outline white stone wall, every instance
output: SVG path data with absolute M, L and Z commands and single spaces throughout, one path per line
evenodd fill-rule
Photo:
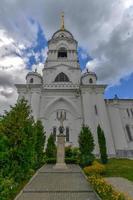
M 41 119 L 43 123 L 45 128 L 48 135 L 52 132 L 54 126 L 58 128 L 60 124 L 59 123 L 56 117 L 57 110 L 58 111 L 64 110 L 66 113 L 66 119 L 64 122 L 64 127 L 67 127 L 67 125 L 70 129 L 70 144 L 74 146 L 78 144 L 78 137 L 82 121 L 80 99 L 79 97 L 75 97 L 75 91 L 72 92 L 68 91 L 60 91 L 56 89 L 54 92 L 49 90 L 48 92 L 44 92 L 42 98 L 40 110 L 40 119 Z
M 107 144 L 107 150 L 109 155 L 111 156 L 115 155 L 114 141 L 113 140 L 112 133 L 110 128 L 110 124 L 108 118 L 105 104 L 103 96 L 104 86 L 100 88 L 97 88 L 100 86 L 88 87 L 82 88 L 83 101 L 84 117 L 84 123 L 88 125 L 91 129 L 92 133 L 93 131 L 95 142 L 95 153 L 98 154 L 99 154 L 99 149 L 97 135 L 97 127 L 99 123 L 101 127 L 104 131 Z M 96 105 L 97 113 L 96 115 L 95 107 Z
M 107 145 L 107 149 L 109 156 L 133 156 L 133 141 L 129 141 L 127 133 L 125 129 L 127 123 L 130 127 L 133 136 L 133 113 L 131 112 L 131 108 L 133 112 L 133 100 L 105 100 L 103 95 L 106 85 L 100 85 L 96 83 L 97 79 L 96 74 L 92 72 L 88 72 L 81 77 L 80 66 L 79 66 L 77 50 L 77 43 L 73 36 L 70 32 L 60 30 L 55 33 L 52 38 L 48 43 L 49 50 L 47 59 L 44 66 L 43 73 L 43 78 L 36 72 L 32 72 L 28 73 L 27 78 L 26 84 L 18 84 L 16 85 L 19 95 L 18 99 L 25 97 L 31 107 L 35 120 L 40 119 L 42 122 L 46 131 L 47 138 L 51 133 L 54 127 L 58 128 L 60 124 L 59 123 L 56 117 L 57 111 L 62 111 L 63 109 L 66 113 L 66 119 L 64 122 L 64 127 L 69 127 L 70 131 L 70 140 L 69 144 L 73 146 L 78 146 L 78 136 L 80 132 L 82 124 L 85 124 L 89 126 L 93 134 L 95 142 L 95 149 L 94 153 L 99 155 L 99 148 L 97 136 L 97 129 L 98 123 L 104 131 Z M 65 73 L 68 77 L 70 81 L 68 82 L 54 82 L 57 75 L 62 72 Z M 65 47 L 67 50 L 67 58 L 57 58 L 58 50 L 61 47 Z M 89 81 L 91 77 L 93 81 L 92 85 Z M 29 83 L 31 78 L 33 78 L 33 83 Z M 129 114 L 127 114 L 127 107 L 129 110 Z
M 126 151 L 133 150 L 133 141 L 129 141 L 128 135 L 126 130 L 125 128 L 126 124 L 130 125 L 132 137 L 133 135 L 133 129 L 131 128 L 133 125 L 133 116 L 131 112 L 131 109 L 133 109 L 133 100 L 128 100 L 130 101 L 124 100 L 110 100 L 112 101 L 107 101 L 106 103 L 108 111 L 112 132 L 114 138 L 114 142 L 116 150 L 119 151 L 119 149 L 122 153 L 122 151 Z M 128 116 L 127 112 L 127 108 L 128 110 L 129 108 L 130 116 Z

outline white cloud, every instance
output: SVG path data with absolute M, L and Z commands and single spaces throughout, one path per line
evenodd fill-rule
M 65 13 L 65 27 L 72 32 L 80 44 L 94 60 L 87 64 L 91 70 L 95 70 L 99 77 L 100 81 L 106 81 L 112 84 L 118 82 L 120 78 L 133 72 L 132 46 L 133 42 L 133 4 L 132 0 L 89 0 L 85 1 L 77 0 L 55 0 L 28 0 L 30 1 L 24 0 L 1 0 L 0 13 L 1 18 L 0 23 L 0 70 L 1 75 L 0 80 L 4 86 L 8 87 L 17 81 L 21 83 L 24 81 L 24 77 L 27 72 L 25 64 L 30 55 L 34 54 L 34 52 L 28 53 L 23 59 L 20 51 L 36 42 L 38 29 L 37 25 L 33 20 L 39 22 L 45 33 L 48 40 L 54 32 L 60 27 L 60 14 L 63 10 Z M 7 103 L 14 101 L 3 96 L 3 98 L 2 102 L 7 101 Z M 42 68 L 43 64 L 39 63 L 38 70 Z M 36 60 L 39 58 L 39 53 L 35 54 Z M 46 51 L 40 53 L 45 56 Z M 15 93 L 13 99 L 17 98 Z M 16 52 L 17 52 L 20 56 L 16 56 Z M 0 99 L 2 99 L 2 95 L 1 94 Z M 6 79 L 3 78 L 5 75 Z

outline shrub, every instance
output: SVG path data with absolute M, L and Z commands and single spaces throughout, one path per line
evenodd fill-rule
M 106 141 L 103 130 L 101 129 L 100 125 L 98 125 L 97 130 L 98 140 L 100 152 L 101 162 L 104 164 L 106 164 L 108 161 L 107 151 L 106 146 Z
M 79 148 L 77 147 L 73 147 L 72 150 L 72 157 L 78 160 L 79 160 L 80 154 Z
M 130 200 L 130 199 L 126 197 L 123 193 L 117 192 L 111 185 L 106 182 L 103 178 L 95 176 L 96 175 L 93 175 L 89 177 L 89 181 L 92 185 L 94 189 L 102 199 L 103 200 Z
M 66 156 L 65 160 L 66 164 L 78 164 L 79 163 L 78 159 L 74 158 L 67 158 Z
M 47 164 L 55 164 L 56 162 L 56 158 L 47 158 L 46 161 Z
M 56 157 L 56 147 L 55 143 L 54 136 L 51 134 L 48 139 L 47 144 L 46 150 L 45 154 L 46 152 L 46 157 L 48 158 L 52 158 Z
M 38 120 L 34 125 L 35 137 L 35 158 L 36 162 L 35 163 L 35 167 L 36 169 L 40 167 L 41 167 L 41 166 L 44 162 L 44 146 L 46 137 L 43 126 L 41 122 L 41 121 Z
M 88 154 L 90 155 L 83 154 L 85 155 L 81 155 L 80 158 L 80 163 L 81 167 L 85 167 L 92 164 L 92 163 L 94 159 L 95 158 L 93 154 Z
M 88 175 L 96 174 L 100 174 L 100 175 L 105 173 L 105 166 L 104 165 L 99 163 L 100 162 L 94 161 L 92 165 L 90 166 L 88 166 L 84 168 L 84 172 Z
M 84 167 L 88 165 L 91 165 L 94 159 L 94 155 L 92 153 L 94 149 L 94 140 L 91 132 L 89 128 L 90 127 L 84 126 L 83 126 L 80 133 L 79 138 L 79 149 L 81 154 L 80 155 L 80 163 L 82 167 Z
M 72 147 L 70 146 L 66 146 L 65 149 L 65 157 L 69 157 L 69 158 L 73 156 Z

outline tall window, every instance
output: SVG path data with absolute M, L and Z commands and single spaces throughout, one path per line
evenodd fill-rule
M 128 107 L 127 110 L 126 108 L 128 117 L 130 117 L 130 113 Z
M 69 127 L 66 127 L 66 142 L 69 142 Z
M 131 126 L 127 125 L 125 126 L 128 137 L 129 141 L 133 141 L 133 138 L 130 127 Z
M 133 116 L 133 109 L 131 107 L 130 111 L 131 109 L 132 118 Z
M 56 82 L 69 82 L 69 77 L 68 79 L 67 75 L 62 72 L 56 76 L 55 81 Z
M 58 58 L 67 58 L 67 50 L 63 47 L 59 49 L 58 52 Z
M 56 127 L 53 127 L 53 135 L 55 142 L 56 140 Z
M 61 113 L 57 111 L 56 114 L 56 119 L 60 118 L 59 117 L 59 113 Z M 64 119 L 66 120 L 66 113 L 67 112 L 63 111 L 64 115 Z
M 98 115 L 98 112 L 96 104 L 94 107 L 95 111 L 95 114 Z

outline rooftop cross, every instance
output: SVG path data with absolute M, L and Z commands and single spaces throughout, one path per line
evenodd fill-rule
M 62 12 L 61 15 L 61 30 L 64 30 L 65 29 L 64 22 L 64 12 Z

